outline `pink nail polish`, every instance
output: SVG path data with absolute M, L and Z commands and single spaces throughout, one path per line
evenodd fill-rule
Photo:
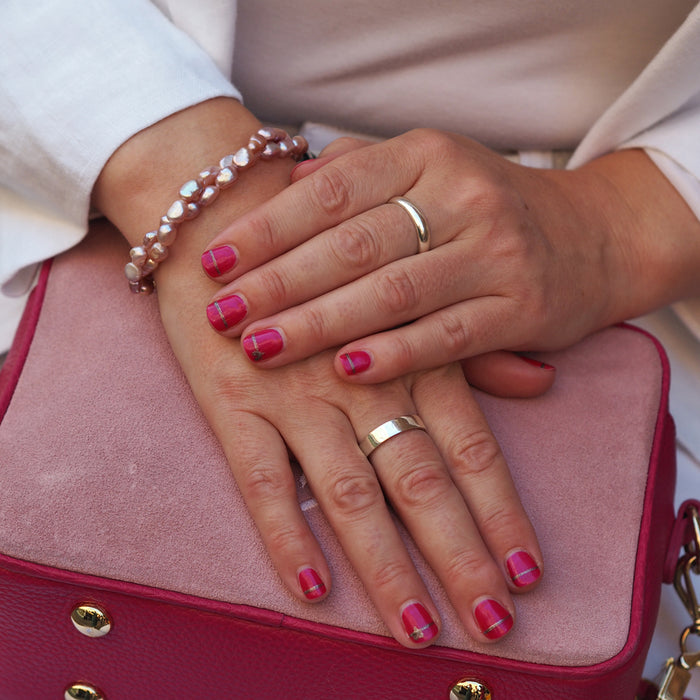
M 220 299 L 208 305 L 206 311 L 208 319 L 213 328 L 220 332 L 234 326 L 242 320 L 247 315 L 247 306 L 241 297 L 237 295 L 231 295 L 231 296 Z
M 315 570 L 311 568 L 304 568 L 298 575 L 300 585 L 303 592 L 307 599 L 312 600 L 316 599 L 324 595 L 327 589 L 321 578 Z
M 516 587 L 524 587 L 533 583 L 539 579 L 541 575 L 540 569 L 534 560 L 528 553 L 523 550 L 519 550 L 510 555 L 506 562 L 508 573 L 511 579 Z
M 237 257 L 233 249 L 230 246 L 226 245 L 207 250 L 201 257 L 201 263 L 205 271 L 210 277 L 215 278 L 219 277 L 233 268 L 237 262 Z
M 266 329 L 256 332 L 244 338 L 243 343 L 243 347 L 248 356 L 254 363 L 274 356 L 280 352 L 283 348 L 284 344 L 282 336 L 279 332 L 273 329 Z
M 436 637 L 438 633 L 438 627 L 422 604 L 417 602 L 413 602 L 405 606 L 401 613 L 402 622 L 407 633 L 411 640 L 416 643 L 420 643 L 429 641 Z
M 347 375 L 353 375 L 361 373 L 370 368 L 371 358 L 367 352 L 361 351 L 354 351 L 340 356 L 340 361 Z
M 513 619 L 511 613 L 495 600 L 491 599 L 483 599 L 474 609 L 474 616 L 478 626 L 484 636 L 493 640 L 501 638 L 510 631 L 513 626 Z
M 523 361 L 528 363 L 541 369 L 549 371 L 554 371 L 555 367 L 541 361 L 522 355 L 518 355 Z

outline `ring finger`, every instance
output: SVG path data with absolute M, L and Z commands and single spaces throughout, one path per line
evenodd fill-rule
M 513 625 L 514 607 L 502 571 L 496 563 L 447 467 L 430 435 L 422 430 L 408 429 L 382 442 L 382 430 L 371 429 L 378 435 L 379 446 L 371 453 L 370 458 L 384 491 L 429 563 L 438 576 L 466 628 L 475 639 L 495 640 L 507 633 Z M 365 416 L 359 425 L 370 425 Z

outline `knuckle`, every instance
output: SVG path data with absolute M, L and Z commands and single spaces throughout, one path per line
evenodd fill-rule
M 337 218 L 345 213 L 353 199 L 353 190 L 352 183 L 344 172 L 332 163 L 330 163 L 318 170 L 315 177 L 311 179 L 312 188 L 312 195 L 318 208 L 323 212 L 333 218 Z
M 259 282 L 262 286 L 264 296 L 273 306 L 285 305 L 288 300 L 291 291 L 286 277 L 272 266 L 269 266 L 259 269 Z
M 459 436 L 448 448 L 448 453 L 451 457 L 454 473 L 464 478 L 472 478 L 488 475 L 498 464 L 501 458 L 501 452 L 495 439 L 488 429 L 484 428 L 473 431 L 467 435 Z
M 278 227 L 274 226 L 270 220 L 264 216 L 260 215 L 253 218 L 248 225 L 251 240 L 255 240 L 255 246 L 258 251 L 262 251 L 265 257 L 269 257 L 279 253 L 279 243 L 277 233 Z
M 238 477 L 239 486 L 249 502 L 253 502 L 264 505 L 277 503 L 281 501 L 287 493 L 287 481 L 280 478 L 278 470 L 262 464 L 257 464 Z
M 381 496 L 377 483 L 371 474 L 345 474 L 333 479 L 328 490 L 328 503 L 335 513 L 346 519 L 350 519 L 363 516 L 380 502 Z
M 325 341 L 329 335 L 328 316 L 319 309 L 312 306 L 305 306 L 300 310 L 301 316 L 301 322 L 304 329 L 303 334 L 306 339 L 312 339 L 315 341 Z
M 303 539 L 302 535 L 298 529 L 278 523 L 273 527 L 268 529 L 263 535 L 268 549 L 277 553 L 292 552 L 299 550 L 299 544 Z
M 362 270 L 369 268 L 378 259 L 379 248 L 374 232 L 359 221 L 354 221 L 342 227 L 338 231 L 334 241 L 334 253 L 341 266 Z
M 401 315 L 414 312 L 419 300 L 419 293 L 414 281 L 408 273 L 400 268 L 401 267 L 392 267 L 382 272 L 379 278 L 378 291 L 379 299 L 390 312 Z
M 459 316 L 448 311 L 444 311 L 439 317 L 439 329 L 438 331 L 441 345 L 451 359 L 461 357 L 467 354 L 471 338 L 467 329 Z
M 489 538 L 506 538 L 510 535 L 517 534 L 519 538 L 528 528 L 519 509 L 514 508 L 505 499 L 501 502 L 482 503 L 479 512 L 475 514 L 481 532 L 488 533 Z
M 376 589 L 404 589 L 406 580 L 411 574 L 409 569 L 400 562 L 394 560 L 385 562 L 374 571 L 373 580 L 373 585 Z
M 494 565 L 483 553 L 472 549 L 463 549 L 452 555 L 445 564 L 445 572 L 446 580 L 455 581 L 473 580 L 477 571 L 480 577 L 485 574 L 485 567 Z
M 414 509 L 419 508 L 424 509 L 443 504 L 451 484 L 449 477 L 445 469 L 436 463 L 424 463 L 418 465 L 400 476 L 395 482 L 393 499 L 397 507 Z

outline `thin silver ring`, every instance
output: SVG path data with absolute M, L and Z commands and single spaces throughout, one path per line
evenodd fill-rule
M 402 416 L 388 421 L 382 424 L 370 432 L 359 444 L 359 445 L 366 458 L 378 447 L 383 443 L 402 432 L 419 429 L 420 430 L 426 430 L 424 423 L 418 415 L 412 415 L 408 416 Z
M 418 207 L 404 197 L 392 197 L 389 202 L 400 206 L 408 213 L 415 228 L 418 240 L 418 253 L 427 252 L 430 248 L 430 230 L 426 219 L 424 215 Z

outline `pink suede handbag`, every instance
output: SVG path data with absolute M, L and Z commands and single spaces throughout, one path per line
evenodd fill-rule
M 194 401 L 160 327 L 156 300 L 128 294 L 121 274 L 125 245 L 112 229 L 100 223 L 84 243 L 45 266 L 0 379 L 0 700 L 103 699 L 107 700 L 203 698 L 325 700 L 329 698 L 426 700 L 471 699 L 631 700 L 635 696 L 656 616 L 662 579 L 671 580 L 680 547 L 692 540 L 692 527 L 680 519 L 673 542 L 674 430 L 667 408 L 668 364 L 656 340 L 628 326 L 606 330 L 565 351 L 542 356 L 558 368 L 556 386 L 540 399 L 518 400 L 479 395 L 480 403 L 504 451 L 545 553 L 546 571 L 538 590 L 517 598 L 517 625 L 508 637 L 494 646 L 469 639 L 434 575 L 406 535 L 406 541 L 443 617 L 445 629 L 437 645 L 421 651 L 403 648 L 388 635 L 301 476 L 298 489 L 300 503 L 329 560 L 335 581 L 331 596 L 319 605 L 306 605 L 289 594 L 272 568 L 218 445 Z

